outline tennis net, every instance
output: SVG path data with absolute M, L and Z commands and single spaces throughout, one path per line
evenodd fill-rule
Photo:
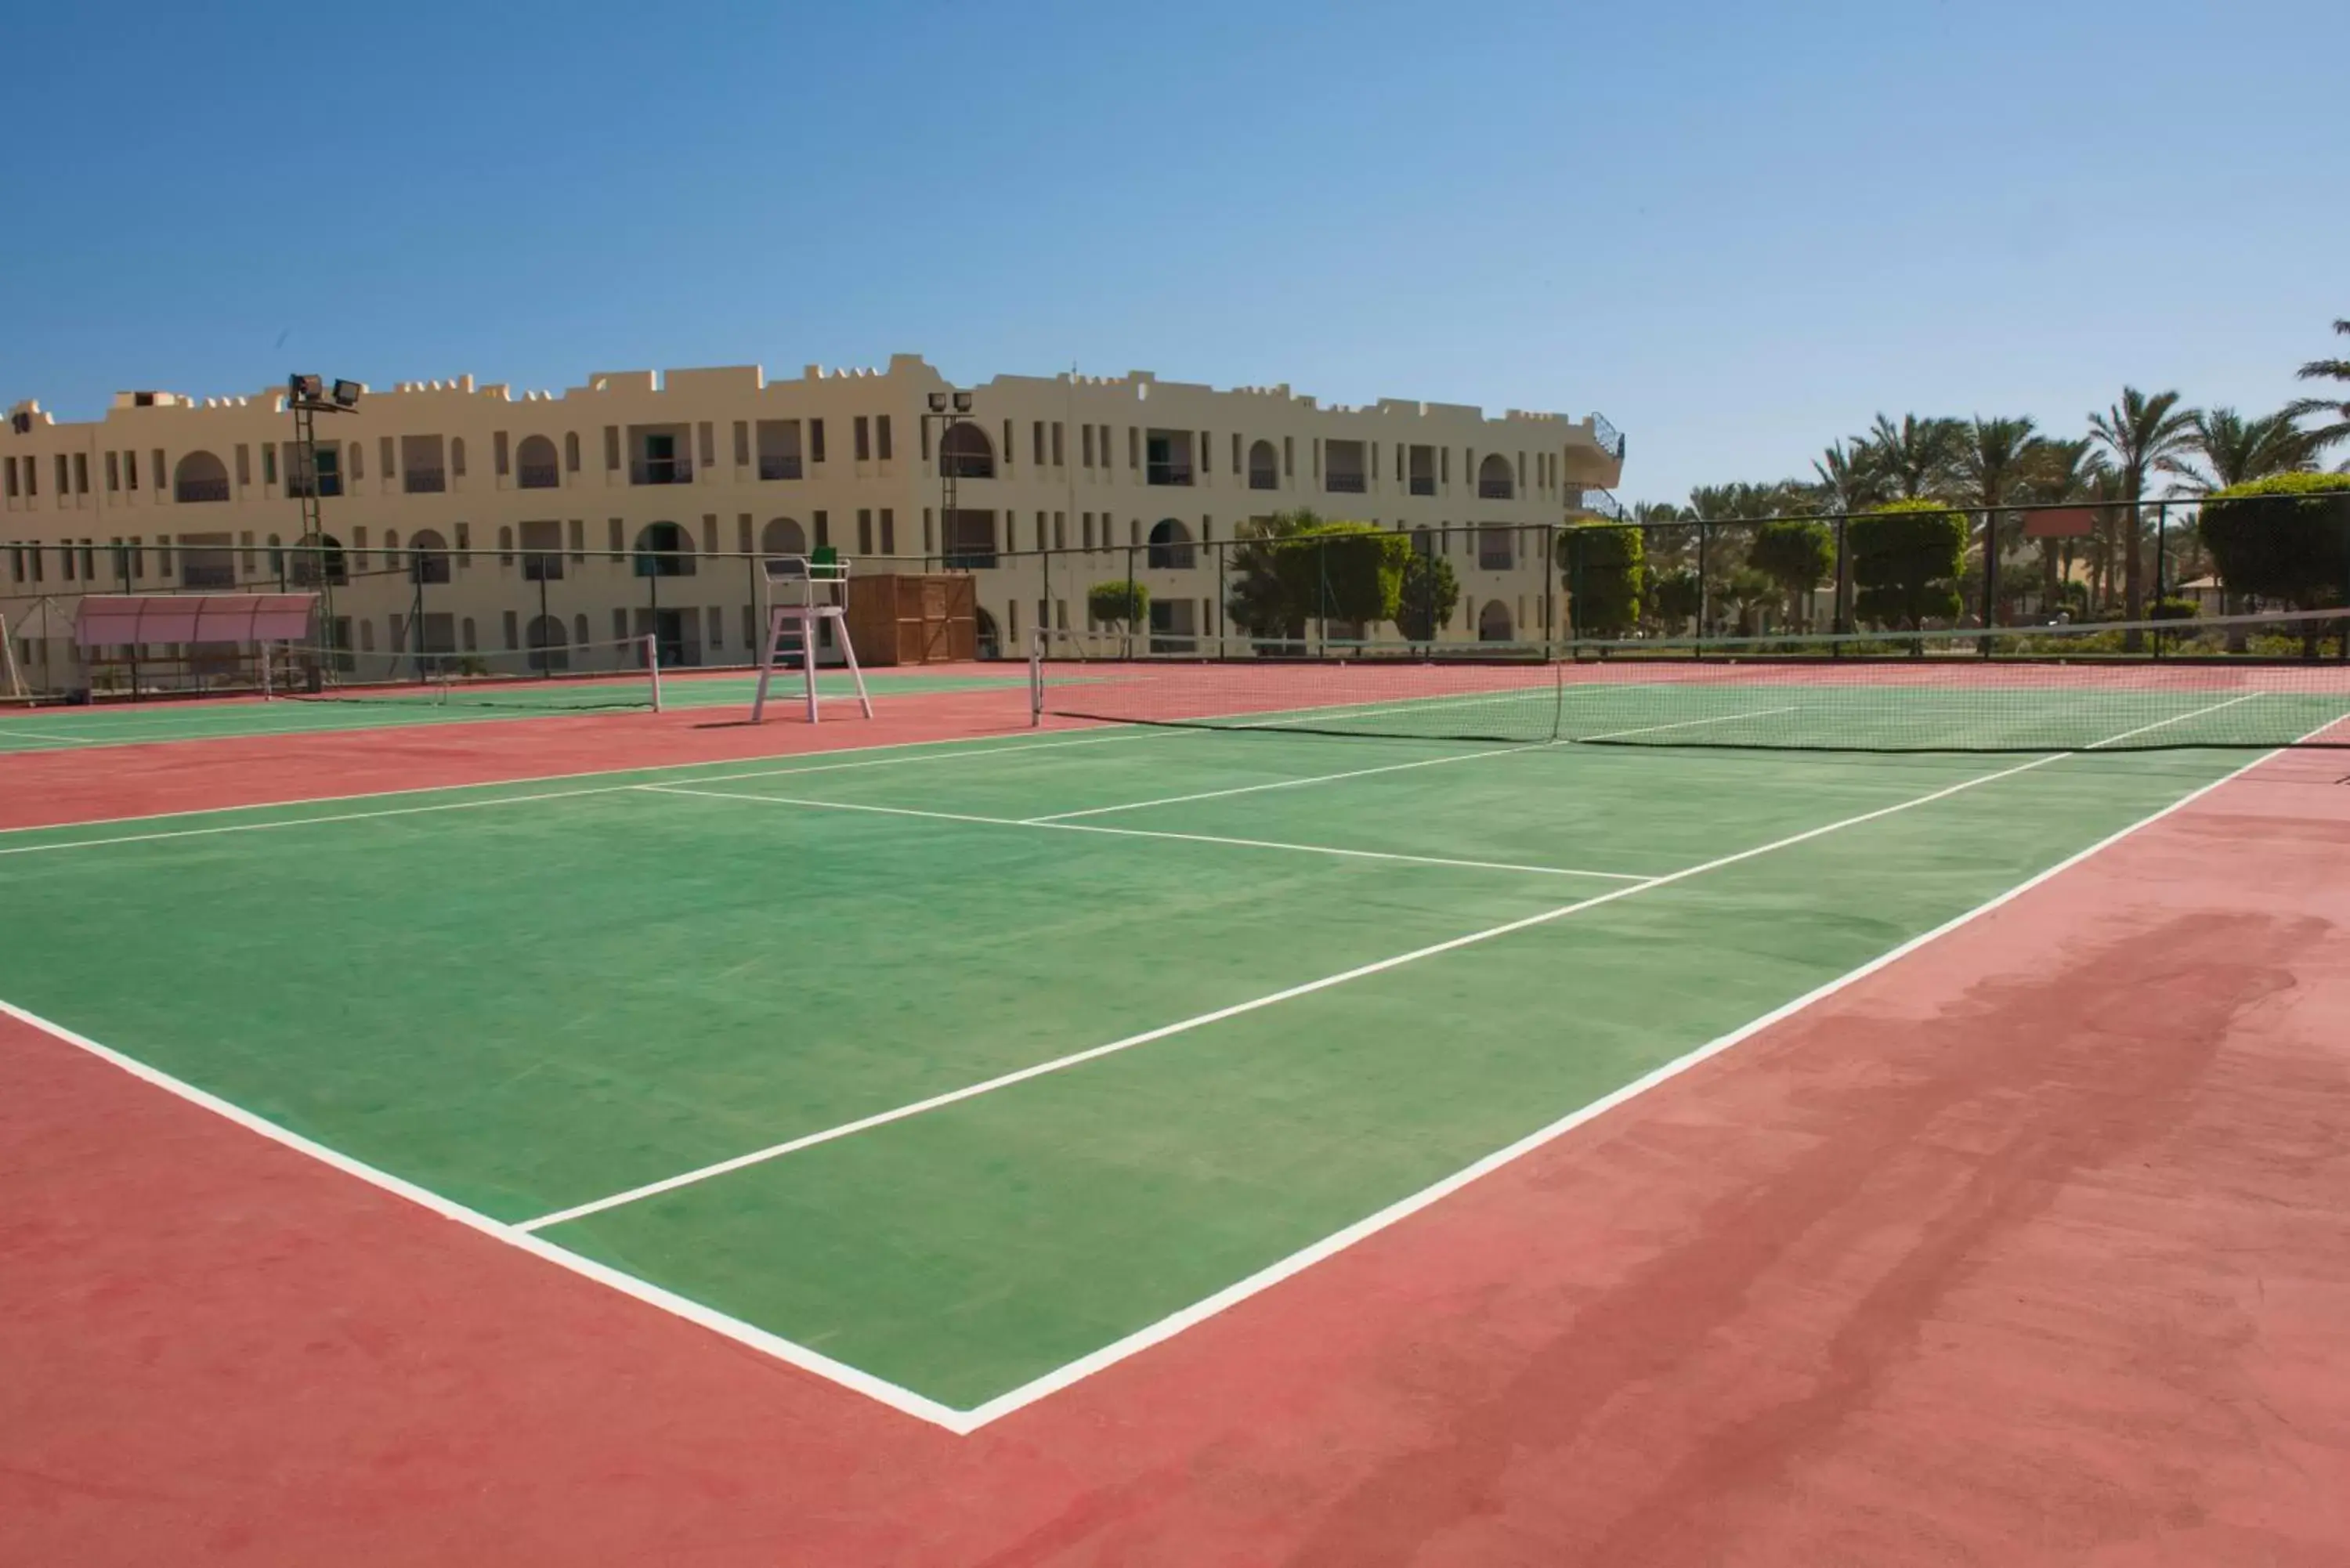
M 617 641 L 515 650 L 403 650 L 379 653 L 299 646 L 275 650 L 271 689 L 276 695 L 299 700 L 351 702 L 449 704 L 527 711 L 570 711 L 611 709 L 658 710 L 660 702 L 659 647 L 652 638 L 638 637 Z
M 2054 752 L 2094 749 L 2350 747 L 2350 612 L 2334 610 L 2137 623 L 1721 639 L 1636 639 L 1540 644 L 1276 641 L 1105 632 L 1038 634 L 1031 658 L 1034 713 L 1107 722 L 1465 741 L 1849 751 Z

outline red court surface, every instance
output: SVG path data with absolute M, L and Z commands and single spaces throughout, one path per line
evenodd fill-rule
M 0 1559 L 28 1563 L 1319 1564 L 2342 1564 L 2350 1552 L 2350 827 L 2339 755 L 2281 756 L 1681 1076 L 1208 1323 L 965 1438 L 931 1428 L 527 1257 L 235 1127 L 45 1034 L 0 1019 Z M 48 799 L 57 813 L 186 809 L 259 754 L 287 757 L 289 795 L 417 783 L 629 764 L 635 729 L 607 719 L 494 726 L 516 753 L 420 734 L 233 742 L 244 763 L 196 761 L 197 745 L 142 748 L 116 794 Z M 8 776 L 78 793 L 131 756 L 14 759 Z M 710 739 L 761 755 L 794 743 L 774 727 Z M 842 724 L 842 743 L 915 737 Z M 668 729 L 644 750 L 690 761 Z

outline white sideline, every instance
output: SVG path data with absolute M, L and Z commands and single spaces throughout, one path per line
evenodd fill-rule
M 1422 947 L 1032 1065 L 823 1130 L 811 1133 L 521 1222 L 518 1229 L 536 1231 L 678 1189 L 855 1134 L 899 1121 L 1146 1044 L 1469 946 L 1476 945 L 1937 801 L 2059 761 L 2069 753 L 2054 753 L 1749 848 L 1471 933 Z
M 1146 830 L 1045 819 L 1021 819 L 792 796 L 711 790 L 693 784 L 651 784 L 635 786 L 644 793 L 861 813 L 969 824 L 1186 842 L 1462 868 L 1635 882 L 1649 879 L 1641 874 L 1490 861 L 1158 830 Z
M 1277 780 L 1253 784 L 1041 815 L 1021 820 L 1026 826 L 1050 825 L 1090 816 L 1341 781 L 1541 749 L 1559 742 L 1546 742 L 1512 746 L 1503 746 L 1318 775 Z

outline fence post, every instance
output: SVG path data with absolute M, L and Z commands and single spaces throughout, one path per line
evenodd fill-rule
M 1695 633 L 1697 646 L 1696 656 L 1701 659 L 1711 606 L 1709 566 L 1708 561 L 1711 524 L 1701 520 L 1698 524 L 1698 573 L 1700 580 L 1700 599 Z
M 1843 634 L 1851 630 L 1849 617 L 1849 564 L 1846 524 L 1848 520 L 1844 514 L 1836 514 L 1834 525 L 1835 556 L 1835 575 L 1832 591 L 1831 633 Z M 1832 657 L 1842 657 L 1843 643 L 1831 643 Z
M 1987 505 L 1983 510 L 1983 529 L 1982 543 L 1984 579 L 1981 607 L 1981 625 L 1985 634 L 1980 640 L 1980 652 L 1987 659 L 1993 654 L 1993 639 L 1991 634 L 1996 625 L 1997 612 L 1997 579 L 1999 566 L 1998 513 L 1996 508 Z

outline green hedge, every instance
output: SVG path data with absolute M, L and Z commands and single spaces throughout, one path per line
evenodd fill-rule
M 2223 489 L 2206 500 L 2199 520 L 2199 534 L 2230 591 L 2278 600 L 2299 609 L 2342 605 L 2350 587 L 2350 474 L 2295 472 L 2271 476 Z
M 1628 632 L 1639 620 L 1646 577 L 1644 534 L 1638 527 L 1611 524 L 1586 524 L 1568 527 L 1559 536 L 1564 586 L 1566 591 L 1568 620 L 1577 637 L 1617 637 Z
M 1915 500 L 1896 502 L 1850 519 L 1846 535 L 1856 615 L 1864 621 L 1898 628 L 1918 628 L 1933 619 L 1955 619 L 1961 608 L 1959 583 L 1963 568 L 1968 533 L 1966 515 L 1939 502 Z

